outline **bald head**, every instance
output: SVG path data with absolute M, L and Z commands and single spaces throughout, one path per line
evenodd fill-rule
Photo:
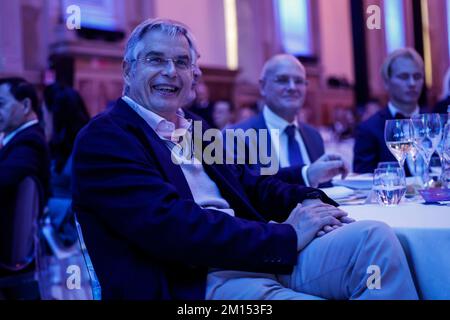
M 272 57 L 266 62 L 262 70 L 260 78 L 260 92 L 267 106 L 276 114 L 290 123 L 294 121 L 298 112 L 303 105 L 305 100 L 307 83 L 306 78 L 306 72 L 304 67 L 296 57 L 286 54 L 280 54 Z
M 260 81 L 265 79 L 277 69 L 279 65 L 289 65 L 291 64 L 297 66 L 302 69 L 304 73 L 306 73 L 304 67 L 300 61 L 295 57 L 291 55 L 287 54 L 278 54 L 268 59 L 270 60 L 267 60 L 262 69 L 260 77 Z

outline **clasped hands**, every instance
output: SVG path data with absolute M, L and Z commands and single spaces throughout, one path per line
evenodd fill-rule
M 354 222 L 355 220 L 349 217 L 347 213 L 331 205 L 326 204 L 318 199 L 306 199 L 291 212 L 288 218 L 284 223 L 289 224 L 294 227 L 297 234 L 298 244 L 297 248 L 299 252 L 310 243 L 314 238 L 323 236 L 324 235 L 347 224 Z

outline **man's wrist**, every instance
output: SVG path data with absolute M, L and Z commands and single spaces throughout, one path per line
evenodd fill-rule
M 310 174 L 310 170 L 308 170 L 312 167 L 309 165 L 307 165 L 302 168 L 302 175 L 306 186 L 316 188 L 318 185 L 318 183 L 315 178 Z

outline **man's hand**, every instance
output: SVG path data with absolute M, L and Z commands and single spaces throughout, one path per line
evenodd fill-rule
M 317 187 L 321 183 L 327 182 L 332 179 L 335 175 L 341 174 L 343 180 L 349 172 L 349 170 L 345 164 L 341 156 L 333 154 L 325 154 L 311 164 L 307 170 L 307 175 L 309 183 L 313 187 Z
M 293 210 L 288 218 L 284 223 L 292 225 L 296 231 L 298 240 L 297 247 L 298 251 L 302 250 L 305 247 L 317 236 L 322 236 L 321 232 L 327 233 L 343 225 L 344 221 L 348 221 L 347 213 L 331 205 L 320 203 L 316 203 L 305 206 L 300 204 Z

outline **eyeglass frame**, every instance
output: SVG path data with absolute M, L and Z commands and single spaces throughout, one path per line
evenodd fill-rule
M 171 61 L 176 69 L 179 70 L 186 71 L 195 67 L 195 65 L 189 58 L 187 64 L 185 68 L 184 67 L 180 68 L 175 61 L 180 60 L 182 59 L 178 58 L 167 58 L 157 55 L 153 55 L 155 56 L 147 56 L 130 60 L 130 62 L 138 61 L 142 61 L 145 64 L 151 67 L 158 68 L 163 68 L 167 67 L 169 61 Z M 158 64 L 153 64 L 148 60 L 152 59 L 156 59 L 154 58 L 161 59 L 161 62 Z
M 280 76 L 271 77 L 273 82 L 278 85 L 284 86 L 289 84 L 291 80 L 293 80 L 295 85 L 298 86 L 305 86 L 305 87 L 309 85 L 309 81 L 306 79 L 299 77 L 295 77 L 282 75 L 278 75 Z M 299 80 L 300 80 L 300 82 L 296 82 Z

